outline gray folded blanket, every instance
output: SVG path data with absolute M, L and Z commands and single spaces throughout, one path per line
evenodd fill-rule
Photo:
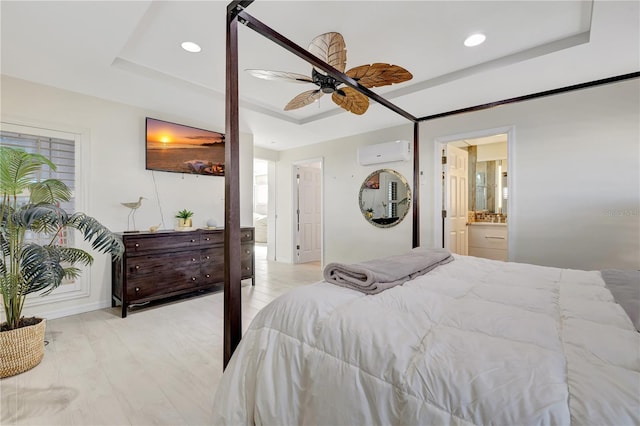
M 443 264 L 449 263 L 454 259 L 449 251 L 445 249 L 436 249 L 416 248 L 407 253 L 353 264 L 331 263 L 326 266 L 323 272 L 324 278 L 327 282 L 356 290 L 369 295 L 376 294 L 424 274 Z

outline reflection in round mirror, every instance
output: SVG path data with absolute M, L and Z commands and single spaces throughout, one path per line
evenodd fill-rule
M 377 227 L 384 228 L 392 227 L 400 223 L 406 215 L 409 210 L 411 199 L 411 191 L 407 180 L 400 174 L 396 171 L 389 169 L 380 169 L 370 174 L 364 181 L 360 189 L 359 198 L 359 203 L 362 214 L 368 222 Z

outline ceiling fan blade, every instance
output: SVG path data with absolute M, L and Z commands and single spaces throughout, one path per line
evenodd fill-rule
M 312 90 L 301 93 L 295 97 L 285 106 L 284 110 L 287 111 L 300 108 L 304 106 L 308 105 L 320 98 L 323 94 L 322 90 L 316 89 L 318 90 Z
M 310 77 L 300 74 L 289 72 L 267 70 L 253 69 L 248 69 L 244 71 L 246 71 L 251 75 L 255 77 L 267 80 L 282 80 L 291 82 L 302 83 L 314 83 Z
M 411 73 L 405 69 L 399 66 L 382 63 L 374 63 L 374 64 L 358 66 L 347 71 L 346 75 L 356 80 L 363 86 L 368 88 L 385 86 L 410 80 L 413 77 Z
M 342 35 L 336 32 L 327 32 L 329 33 L 322 34 L 314 38 L 308 48 L 309 52 L 326 62 L 340 72 L 344 72 L 346 65 L 346 45 Z M 315 68 L 319 73 L 327 74 L 322 70 Z
M 369 101 L 368 97 L 362 94 L 355 89 L 348 87 L 344 87 L 333 92 L 332 99 L 335 103 L 344 109 L 358 115 L 364 114 L 367 110 L 369 106 Z

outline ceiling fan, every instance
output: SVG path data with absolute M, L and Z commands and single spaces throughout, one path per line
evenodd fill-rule
M 252 76 L 268 80 L 281 80 L 299 83 L 313 83 L 320 88 L 303 92 L 292 99 L 285 107 L 285 111 L 301 108 L 314 102 L 325 94 L 331 94 L 334 102 L 339 106 L 357 115 L 361 115 L 368 109 L 369 99 L 357 90 L 345 85 L 320 69 L 313 67 L 311 77 L 305 75 L 289 72 L 253 69 L 245 70 Z M 345 74 L 355 80 L 361 85 L 367 88 L 385 86 L 410 80 L 413 76 L 410 72 L 400 66 L 383 63 L 374 63 L 367 65 L 362 65 L 348 70 Z M 344 72 L 346 65 L 346 46 L 342 34 L 335 32 L 328 32 L 314 38 L 308 48 L 310 52 L 339 71 Z

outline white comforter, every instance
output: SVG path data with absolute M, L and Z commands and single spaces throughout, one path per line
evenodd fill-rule
M 370 297 L 326 282 L 298 288 L 272 302 L 257 315 L 232 358 L 214 399 L 214 424 L 325 425 L 469 425 L 581 424 L 586 425 L 640 425 L 640 338 L 622 308 L 616 304 L 598 272 L 587 272 L 456 256 L 456 260 L 412 281 Z

